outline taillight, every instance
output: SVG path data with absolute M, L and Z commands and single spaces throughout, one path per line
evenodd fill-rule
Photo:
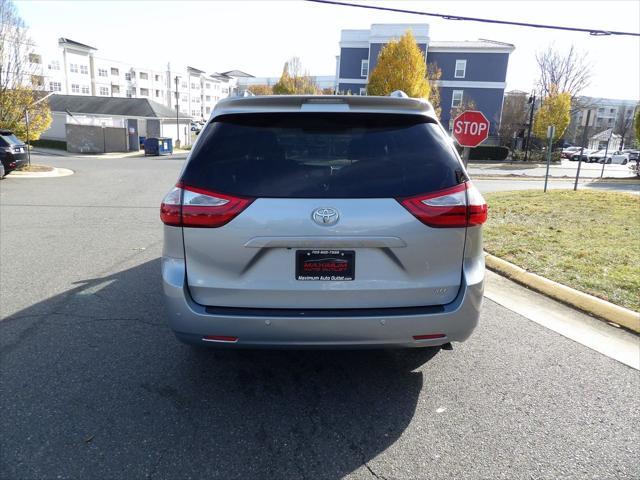
M 483 224 L 487 218 L 487 205 L 480 192 L 469 181 L 449 188 L 427 194 L 423 194 L 398 200 L 404 207 L 425 225 L 438 228 L 456 228 Z
M 209 191 L 200 188 L 179 184 L 168 193 L 161 205 L 161 219 L 165 224 L 175 226 L 214 228 L 222 226 L 228 223 L 252 203 L 253 199 L 236 197 Z

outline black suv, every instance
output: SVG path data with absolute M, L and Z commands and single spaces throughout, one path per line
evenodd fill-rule
M 11 171 L 24 165 L 27 163 L 27 146 L 22 142 L 9 130 L 0 130 L 0 160 L 4 167 L 5 173 L 7 174 Z

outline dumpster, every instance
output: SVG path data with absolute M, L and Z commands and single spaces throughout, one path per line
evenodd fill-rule
M 144 144 L 145 156 L 152 155 L 158 156 L 159 155 L 165 155 L 173 153 L 173 147 L 171 138 L 163 137 L 153 137 L 149 138 L 146 138 Z

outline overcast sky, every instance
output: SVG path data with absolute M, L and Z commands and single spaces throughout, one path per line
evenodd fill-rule
M 257 76 L 278 76 L 284 61 L 291 56 L 299 56 L 308 70 L 315 75 L 333 75 L 341 29 L 368 28 L 371 23 L 429 23 L 431 40 L 471 40 L 486 38 L 516 44 L 509 63 L 507 89 L 530 90 L 536 77 L 535 52 L 552 43 L 559 49 L 566 49 L 573 44 L 580 50 L 588 52 L 593 74 L 592 84 L 583 94 L 611 98 L 640 99 L 640 37 L 596 37 L 581 33 L 560 32 L 458 21 L 448 21 L 429 17 L 318 4 L 299 1 L 174 1 L 33 1 L 17 0 L 19 12 L 30 28 L 32 38 L 45 49 L 54 45 L 57 38 L 63 36 L 96 47 L 99 55 L 163 70 L 169 61 L 176 66 L 190 65 L 208 71 L 242 70 Z M 640 1 L 486 1 L 395 1 L 379 2 L 371 0 L 362 3 L 449 14 L 634 32 L 640 32 Z

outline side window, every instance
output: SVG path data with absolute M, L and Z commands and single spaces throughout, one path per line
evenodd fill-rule
M 466 66 L 467 60 L 456 60 L 454 77 L 457 78 L 465 78 L 466 74 Z

